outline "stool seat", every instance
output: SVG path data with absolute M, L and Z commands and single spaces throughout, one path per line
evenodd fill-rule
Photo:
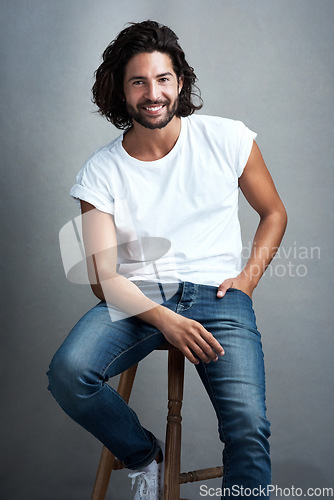
M 181 446 L 181 409 L 183 400 L 184 372 L 185 357 L 179 349 L 166 341 L 161 344 L 156 350 L 168 350 L 168 410 L 166 430 L 164 465 L 164 500 L 180 500 L 180 485 L 188 482 L 201 481 L 215 478 L 223 476 L 223 467 L 220 466 L 196 470 L 185 473 L 180 473 Z M 112 470 L 116 470 L 124 468 L 124 464 L 120 461 L 105 447 L 103 447 L 92 494 L 91 500 L 105 500 L 106 495 Z M 137 364 L 124 371 L 121 375 L 117 391 L 128 404 L 138 364 Z
M 178 348 L 174 346 L 167 341 L 165 341 L 159 346 L 154 350 L 178 350 Z

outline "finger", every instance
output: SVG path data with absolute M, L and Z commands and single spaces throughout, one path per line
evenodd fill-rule
M 224 349 L 223 348 L 219 342 L 215 338 L 211 333 L 204 329 L 203 335 L 202 336 L 203 338 L 212 349 L 219 355 L 224 355 L 225 353 Z
M 196 343 L 193 343 L 190 347 L 191 351 L 195 353 L 199 359 L 200 358 L 204 363 L 209 363 L 213 358 L 211 357 L 212 355 L 206 354 L 205 350 L 201 346 Z M 213 355 L 213 356 L 217 356 L 213 353 L 212 349 L 211 351 Z
M 218 349 L 218 353 L 221 354 L 223 350 L 222 346 L 218 342 L 211 333 L 206 330 L 200 323 L 196 323 L 195 327 L 188 338 L 188 345 L 204 362 L 208 362 L 211 360 L 217 360 L 217 352 L 214 351 L 214 347 Z
M 221 284 L 219 285 L 217 293 L 217 297 L 222 298 L 225 294 L 227 290 L 233 286 L 233 281 L 232 279 L 230 280 L 226 280 Z
M 179 346 L 179 348 L 181 351 L 190 362 L 196 365 L 199 364 L 200 361 L 196 358 L 188 347 L 180 348 Z
M 198 339 L 197 344 L 201 350 L 201 351 L 205 353 L 207 357 L 207 360 L 203 359 L 203 361 L 207 362 L 212 360 L 217 362 L 218 358 L 217 354 L 210 345 L 203 339 Z M 196 354 L 198 354 L 196 350 Z

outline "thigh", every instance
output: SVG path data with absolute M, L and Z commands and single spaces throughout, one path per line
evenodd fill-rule
M 193 309 L 192 316 L 217 338 L 225 350 L 225 355 L 219 358 L 217 362 L 201 363 L 196 367 L 211 400 L 217 413 L 223 435 L 232 431 L 240 432 L 240 427 L 246 428 L 257 420 L 265 421 L 266 408 L 265 403 L 265 383 L 264 360 L 260 333 L 257 328 L 256 321 L 251 298 L 242 291 L 235 289 L 230 289 L 222 299 L 216 298 L 216 287 L 206 287 L 198 294 L 198 305 Z M 234 424 L 240 423 L 239 430 Z
M 54 360 L 60 360 L 62 366 L 69 365 L 77 372 L 93 372 L 100 378 L 107 380 L 112 376 L 117 375 L 141 360 L 161 344 L 164 340 L 163 335 L 154 327 L 134 317 L 127 318 L 116 321 L 111 320 L 110 310 L 106 303 L 102 301 L 86 313 L 73 328 L 55 355 Z

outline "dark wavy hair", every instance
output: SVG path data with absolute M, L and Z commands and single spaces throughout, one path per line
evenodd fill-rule
M 145 52 L 151 53 L 157 51 L 169 55 L 177 78 L 183 77 L 184 81 L 179 97 L 179 105 L 175 116 L 188 116 L 202 107 L 203 103 L 199 89 L 195 86 L 196 76 L 193 69 L 187 62 L 183 51 L 178 42 L 178 36 L 168 27 L 150 20 L 138 23 L 131 23 L 130 26 L 121 31 L 115 39 L 108 45 L 103 54 L 103 61 L 95 73 L 95 82 L 92 89 L 93 101 L 98 107 L 98 112 L 119 129 L 129 129 L 132 125 L 132 121 L 127 111 L 124 99 L 123 84 L 126 65 L 133 56 Z M 198 105 L 194 104 L 193 97 L 198 98 Z

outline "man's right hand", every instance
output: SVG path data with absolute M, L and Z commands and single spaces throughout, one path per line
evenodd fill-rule
M 158 319 L 154 323 L 157 328 L 162 332 L 168 342 L 178 348 L 185 356 L 189 361 L 195 364 L 199 363 L 198 358 L 207 363 L 218 360 L 218 355 L 223 355 L 224 351 L 222 347 L 212 334 L 205 329 L 199 322 L 186 318 L 162 306 L 158 306 L 154 311 Z

